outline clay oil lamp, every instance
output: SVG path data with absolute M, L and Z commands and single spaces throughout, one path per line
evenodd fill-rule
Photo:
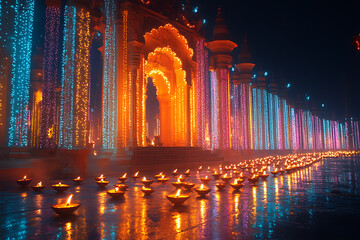
M 258 181 L 259 180 L 259 176 L 255 174 L 252 175 L 252 176 L 248 178 L 248 180 L 251 184 L 255 185 Z
M 73 194 L 71 194 L 67 200 L 67 202 L 66 203 L 62 203 L 54 205 L 52 205 L 52 209 L 54 210 L 56 214 L 63 216 L 65 215 L 69 215 L 73 213 L 73 212 L 79 208 L 80 204 L 78 203 L 71 203 L 71 200 L 73 196 Z
M 181 182 L 185 182 L 185 177 L 181 175 L 178 177 L 178 180 Z
M 186 190 L 191 190 L 193 187 L 194 189 L 195 183 L 188 182 L 184 182 L 183 184 L 184 188 L 188 189 Z
M 119 177 L 118 178 L 120 182 L 124 183 L 127 179 L 127 174 L 126 172 L 123 176 Z
M 157 180 L 163 184 L 165 184 L 169 179 L 170 178 L 166 178 L 165 175 L 162 175 L 162 177 L 157 179 Z
M 148 188 L 144 186 L 141 188 L 141 191 L 146 195 L 151 195 L 155 190 L 151 188 Z
M 138 171 L 131 177 L 135 180 L 139 178 L 139 171 Z
M 227 173 L 225 174 L 224 175 L 220 177 L 222 181 L 226 182 L 227 184 L 231 179 L 231 178 Z
M 177 176 L 178 174 L 178 169 L 175 169 L 172 173 L 173 176 Z
M 188 170 L 184 173 L 185 176 L 189 176 L 190 174 L 190 169 L 186 169 Z
M 26 177 L 28 176 L 25 176 L 21 179 L 17 180 L 17 182 L 20 186 L 24 187 L 28 185 L 29 183 L 30 185 L 31 179 L 29 178 Z
M 65 192 L 65 191 L 69 189 L 70 186 L 66 184 L 62 184 L 60 181 L 58 184 L 51 185 L 53 186 L 51 187 L 59 193 Z
M 199 174 L 202 170 L 202 166 L 201 165 L 198 169 Z
M 242 184 L 242 183 L 237 180 L 239 179 L 234 179 L 234 182 L 229 184 L 232 185 L 230 186 L 236 190 L 238 190 L 244 186 L 244 184 Z
M 181 188 L 183 186 L 183 182 L 180 181 L 180 179 L 177 179 L 177 182 L 172 182 L 172 185 L 177 188 Z
M 270 172 L 274 175 L 272 176 L 276 176 L 279 172 L 278 168 L 276 168 L 272 171 Z
M 240 174 L 240 172 L 236 170 L 233 170 L 233 173 L 237 178 Z
M 198 188 L 194 188 L 194 190 L 198 193 L 200 197 L 205 197 L 205 195 L 209 193 L 211 190 L 211 189 L 204 186 L 204 184 L 200 184 L 202 185 Z
M 262 180 L 266 180 L 269 176 L 269 173 L 268 175 L 265 171 L 259 174 L 259 175 Z
M 280 174 L 284 174 L 285 172 L 286 171 L 282 168 L 280 168 L 279 171 Z
M 113 189 L 111 189 L 105 192 L 111 197 L 111 198 L 115 200 L 116 199 L 122 198 L 124 196 L 125 192 L 125 191 L 120 190 L 120 188 L 116 187 Z
M 142 178 L 141 183 L 143 183 L 145 187 L 149 188 L 150 186 L 154 181 L 155 180 L 147 179 L 145 178 L 147 177 L 143 177 L 143 180 Z
M 219 191 L 221 191 L 226 187 L 226 183 L 222 182 L 219 182 L 215 184 L 215 185 Z
M 163 172 L 159 172 L 161 173 L 154 175 L 155 180 L 156 179 L 160 178 L 164 175 Z
M 175 205 L 179 205 L 183 203 L 188 199 L 190 198 L 190 196 L 186 194 L 181 194 L 181 189 L 178 189 L 176 193 L 177 194 L 173 194 L 167 195 L 166 196 L 169 201 Z
M 216 181 L 217 180 L 218 180 L 221 175 L 221 173 L 216 171 L 216 169 L 212 175 Z
M 76 177 L 78 178 L 73 179 L 73 182 L 78 185 L 80 185 L 83 180 L 83 179 L 80 178 L 80 176 Z
M 106 180 L 107 176 L 106 178 L 102 173 L 99 177 L 95 177 L 95 181 L 100 181 L 101 179 Z
M 114 186 L 118 188 L 120 192 L 121 191 L 126 191 L 126 190 L 128 187 L 128 185 L 124 184 L 115 184 Z
M 103 179 L 99 180 L 101 181 L 96 181 L 97 185 L 101 188 L 102 188 L 106 187 L 109 183 L 110 182 Z
M 32 187 L 35 192 L 40 192 L 45 188 L 45 184 L 44 186 L 41 181 L 40 182 L 33 186 Z
M 206 184 L 211 180 L 208 176 L 204 176 L 206 177 L 201 178 L 201 181 L 205 184 Z

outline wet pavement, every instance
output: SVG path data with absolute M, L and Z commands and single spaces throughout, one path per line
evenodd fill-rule
M 116 201 L 111 200 L 104 189 L 100 189 L 92 178 L 88 178 L 79 186 L 75 186 L 70 179 L 62 181 L 72 186 L 65 194 L 58 194 L 49 186 L 59 181 L 44 181 L 46 187 L 42 193 L 37 194 L 29 187 L 19 188 L 14 181 L 6 183 L 2 182 L 0 188 L 0 203 L 2 208 L 0 214 L 0 239 L 7 239 L 241 239 L 358 239 L 360 211 L 360 159 L 350 158 L 332 158 L 320 161 L 308 168 L 275 177 L 271 176 L 265 181 L 260 180 L 255 188 L 246 181 L 240 192 L 235 192 L 228 186 L 221 192 L 215 189 L 215 181 L 211 180 L 208 185 L 212 190 L 206 199 L 198 198 L 194 190 L 187 192 L 192 197 L 181 207 L 173 207 L 166 198 L 166 194 L 174 193 L 175 189 L 170 182 L 174 180 L 173 176 L 167 184 L 155 182 L 152 186 L 156 191 L 150 196 L 144 197 L 141 190 L 142 184 L 129 178 L 126 182 L 129 186 L 124 198 Z M 60 217 L 54 214 L 50 205 L 65 201 L 70 193 L 74 194 L 73 201 L 82 203 L 75 215 L 68 217 Z M 188 181 L 201 185 L 200 176 L 211 175 L 205 170 L 195 174 L 196 170 L 192 169 Z M 122 172 L 115 176 L 107 177 L 110 182 L 108 189 L 112 188 Z M 145 173 L 148 178 L 161 171 Z M 40 180 L 33 177 L 32 185 Z M 140 170 L 140 176 L 145 175 Z M 165 172 L 168 176 L 171 172 Z

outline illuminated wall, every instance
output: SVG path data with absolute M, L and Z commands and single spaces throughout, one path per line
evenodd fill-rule
M 60 7 L 47 7 L 46 10 L 45 36 L 44 47 L 43 75 L 42 90 L 41 115 L 40 128 L 40 138 L 39 142 L 40 144 L 40 148 L 54 148 L 56 144 L 55 140 L 56 116 L 57 111 L 56 100 L 57 73 L 59 35 L 60 19 Z
M 59 144 L 60 148 L 75 149 L 85 148 L 89 141 L 89 90 L 90 74 L 89 70 L 90 62 L 90 14 L 88 9 L 78 8 L 71 6 L 66 6 L 64 16 L 65 20 L 64 25 L 63 55 L 62 74 L 62 90 L 60 116 L 60 123 Z
M 35 0 L 17 0 L 14 5 L 15 18 L 14 25 L 14 36 L 12 40 L 12 67 L 11 90 L 11 95 L 10 106 L 11 104 L 10 116 L 9 137 L 8 146 L 13 147 L 24 147 L 28 146 L 29 113 L 28 105 L 29 101 L 30 68 L 31 64 L 31 50 L 32 42 L 34 10 Z
M 115 139 L 116 135 L 114 134 L 116 129 L 116 95 L 116 42 L 115 13 L 115 9 L 116 9 L 114 0 L 105 0 L 105 24 L 106 22 L 104 41 L 104 56 L 103 79 L 102 118 L 102 144 L 103 148 L 107 149 L 111 149 L 115 148 Z

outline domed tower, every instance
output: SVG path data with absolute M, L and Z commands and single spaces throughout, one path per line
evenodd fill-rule
M 208 43 L 208 48 L 212 51 L 211 62 L 211 93 L 213 101 L 212 108 L 212 147 L 220 149 L 230 149 L 231 145 L 230 132 L 231 132 L 230 119 L 230 88 L 229 69 L 231 66 L 232 58 L 231 54 L 234 48 L 238 45 L 230 40 L 229 39 L 229 32 L 224 19 L 222 16 L 221 10 L 219 7 L 216 19 L 215 27 L 213 33 L 213 40 Z
M 237 77 L 233 79 L 233 83 L 238 86 L 240 98 L 241 125 L 241 130 L 242 140 L 240 144 L 242 145 L 242 149 L 253 149 L 253 141 L 251 131 L 252 131 L 251 124 L 252 117 L 251 116 L 251 106 L 252 108 L 251 99 L 251 86 L 250 84 L 253 76 L 252 71 L 255 65 L 252 60 L 252 58 L 249 46 L 248 47 L 247 37 L 245 36 L 243 43 L 240 47 L 240 52 L 238 62 L 236 66 Z

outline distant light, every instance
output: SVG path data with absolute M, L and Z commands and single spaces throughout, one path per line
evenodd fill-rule
M 321 107 L 325 107 L 325 104 L 322 104 Z
M 194 13 L 197 13 L 198 11 L 198 7 L 195 7 L 193 10 Z
M 256 78 L 256 74 L 254 74 L 252 78 L 254 78 L 252 79 Z
M 286 88 L 290 88 L 291 86 L 291 84 L 289 83 L 287 83 Z
M 206 19 L 203 19 L 202 23 L 205 24 L 206 23 Z
M 235 68 L 233 67 L 230 69 L 233 71 L 235 71 Z
M 183 3 L 182 5 L 182 9 L 184 12 L 185 8 L 185 5 Z
M 310 96 L 306 96 L 306 100 L 310 100 Z
M 264 76 L 267 76 L 268 74 L 268 72 L 264 72 Z

